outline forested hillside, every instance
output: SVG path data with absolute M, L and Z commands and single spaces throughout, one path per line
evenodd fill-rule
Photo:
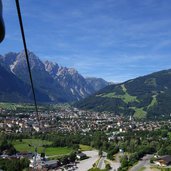
M 111 85 L 106 87 L 100 91 L 93 95 L 75 104 L 76 107 L 84 109 L 88 109 L 98 111 L 110 111 L 120 115 L 132 115 L 137 118 L 154 118 L 169 117 L 171 112 L 171 68 L 170 70 L 166 70 L 158 72 L 145 76 L 130 80 L 120 84 Z

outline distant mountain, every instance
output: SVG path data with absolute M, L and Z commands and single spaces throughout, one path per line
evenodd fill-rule
M 93 87 L 92 84 L 87 83 L 86 79 L 78 73 L 75 69 L 71 68 L 62 67 L 55 63 L 54 63 L 47 61 L 44 63 L 32 52 L 28 51 L 29 59 L 32 73 L 33 77 L 34 85 L 38 92 L 40 92 L 39 95 L 42 94 L 47 97 L 48 97 L 47 102 L 70 102 L 82 99 L 92 94 L 96 91 Z M 0 62 L 3 67 L 10 73 L 14 75 L 21 81 L 27 85 L 30 85 L 30 80 L 24 51 L 23 51 L 19 53 L 17 53 L 11 52 L 3 56 L 1 54 L 0 58 Z
M 91 94 L 95 92 L 95 91 L 92 87 L 92 86 L 87 83 L 83 76 L 82 76 L 74 69 L 73 68 L 59 67 L 58 64 L 53 64 L 52 62 L 46 61 L 45 64 L 46 71 L 52 76 L 54 80 L 60 84 L 64 89 L 69 94 L 74 97 L 76 97 L 77 98 L 73 100 L 79 100 L 86 97 Z
M 63 102 L 67 102 L 67 95 L 64 91 L 62 87 L 56 82 L 53 79 L 46 71 L 43 62 L 41 62 L 39 58 L 31 52 L 28 52 L 29 56 L 29 59 L 31 67 L 33 78 L 35 88 L 39 89 L 38 90 L 44 94 L 49 97 L 50 101 Z M 22 53 L 9 53 L 4 56 L 3 60 L 5 68 L 6 68 L 9 70 L 16 76 L 21 80 L 27 84 L 30 84 L 30 80 L 28 72 L 28 69 L 24 52 L 20 52 Z
M 123 83 L 108 86 L 89 97 L 75 104 L 75 106 L 82 109 L 86 109 L 98 111 L 108 111 L 113 112 L 116 114 L 127 116 L 133 115 L 136 118 L 145 118 L 170 117 L 171 113 L 171 68 L 170 70 L 166 70 L 158 72 L 127 81 Z
M 26 84 L 20 80 L 13 74 L 9 72 L 0 65 L 0 101 L 7 102 L 5 101 L 16 102 L 31 102 L 33 99 L 31 90 L 30 86 Z M 49 101 L 48 97 L 44 95 L 43 94 L 36 90 L 36 94 L 37 94 L 39 98 L 38 99 L 40 102 Z
M 101 78 L 89 77 L 87 77 L 86 80 L 89 85 L 92 86 L 95 91 L 98 91 L 103 88 L 107 86 L 113 84 L 110 82 L 108 82 Z

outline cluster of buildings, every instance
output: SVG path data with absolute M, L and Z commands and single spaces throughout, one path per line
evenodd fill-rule
M 53 132 L 53 131 L 61 133 L 69 133 L 80 132 L 85 133 L 94 130 L 100 130 L 105 131 L 109 133 L 108 140 L 111 141 L 117 138 L 125 138 L 121 136 L 116 136 L 120 133 L 130 131 L 146 131 L 144 130 L 152 131 L 160 128 L 164 125 L 171 126 L 171 120 L 161 121 L 135 121 L 131 116 L 126 118 L 116 115 L 113 113 L 102 112 L 104 113 L 97 112 L 80 110 L 76 108 L 67 107 L 65 108 L 59 108 L 55 110 L 45 110 L 40 112 L 38 117 L 35 112 L 17 112 L 13 113 L 11 110 L 10 112 L 0 108 L 0 132 L 10 133 L 14 133 L 22 132 L 20 133 L 40 132 L 38 131 L 45 132 Z M 43 161 L 37 158 L 37 163 L 40 169 L 41 170 L 53 168 L 57 168 L 59 165 L 59 160 L 49 160 Z M 166 166 L 171 164 L 171 156 L 166 156 L 157 159 L 154 163 L 160 166 Z M 30 155 L 26 158 L 30 158 L 30 167 L 33 168 L 35 164 L 33 154 L 26 153 L 25 155 Z M 7 158 L 11 159 L 17 157 L 21 158 L 21 157 L 27 157 L 23 155 L 25 154 L 18 154 L 15 156 L 9 156 L 1 155 L 0 158 Z M 79 155 L 81 156 L 77 156 L 77 159 L 81 158 L 83 154 Z M 76 167 L 74 164 L 70 167 Z
M 23 133 L 28 132 L 40 132 L 38 131 L 47 132 L 52 132 L 52 131 L 64 133 L 65 132 L 87 132 L 91 130 L 116 130 L 120 132 L 126 132 L 130 130 L 134 131 L 147 130 L 151 131 L 159 128 L 165 124 L 171 125 L 171 120 L 163 121 L 134 121 L 133 117 L 128 117 L 127 119 L 117 116 L 112 113 L 103 112 L 103 113 L 96 112 L 90 111 L 85 111 L 70 107 L 66 107 L 61 109 L 49 111 L 45 111 L 39 112 L 38 119 L 35 112 L 17 113 L 14 115 L 4 115 L 2 118 L 0 114 L 0 131 L 8 133 L 13 132 L 19 132 Z M 3 115 L 5 112 L 3 109 Z

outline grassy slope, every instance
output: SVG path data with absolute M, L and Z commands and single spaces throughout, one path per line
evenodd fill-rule
M 150 109 L 148 108 L 153 107 L 156 103 L 157 105 L 157 97 L 156 99 L 157 95 L 153 95 L 152 98 L 153 98 L 151 102 L 148 106 L 147 108 Z
M 126 104 L 127 103 L 135 101 L 139 102 L 136 96 L 132 96 L 127 93 L 127 90 L 124 84 L 121 85 L 123 92 L 124 90 L 125 95 L 123 96 L 123 100 Z
M 115 95 L 115 93 L 114 92 L 106 94 L 101 94 L 101 97 L 116 98 L 120 98 L 127 104 L 131 102 L 139 102 L 139 101 L 136 96 L 132 96 L 129 94 L 128 93 L 126 88 L 124 84 L 121 85 L 121 86 L 124 93 L 124 95 Z M 132 107 L 130 108 L 133 109 L 135 111 L 134 116 L 134 117 L 138 119 L 142 119 L 146 117 L 147 112 L 142 109 L 144 108 L 140 108 Z M 150 105 L 148 106 L 151 106 L 155 104 L 156 102 L 156 96 L 154 96 L 152 101 Z
M 124 95 L 116 95 L 115 92 L 111 92 L 111 93 L 96 95 L 98 96 L 110 98 L 121 98 L 124 102 L 128 104 L 130 102 L 136 101 L 139 102 L 136 96 L 132 96 L 128 94 L 124 84 L 121 85 L 121 86 L 124 93 Z
M 146 118 L 147 112 L 142 109 L 144 108 L 140 108 L 132 107 L 130 108 L 133 109 L 135 111 L 134 116 L 135 118 L 140 119 Z

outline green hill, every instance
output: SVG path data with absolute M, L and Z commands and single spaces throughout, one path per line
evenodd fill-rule
M 132 115 L 137 118 L 163 118 L 161 117 L 169 118 L 171 111 L 171 68 L 170 70 L 166 70 L 158 72 L 153 73 L 149 75 L 144 76 L 133 79 L 120 84 L 111 85 L 106 87 L 95 94 L 75 104 L 75 106 L 82 109 L 86 109 L 98 111 L 108 111 L 113 112 L 117 114 L 125 116 L 128 115 Z

